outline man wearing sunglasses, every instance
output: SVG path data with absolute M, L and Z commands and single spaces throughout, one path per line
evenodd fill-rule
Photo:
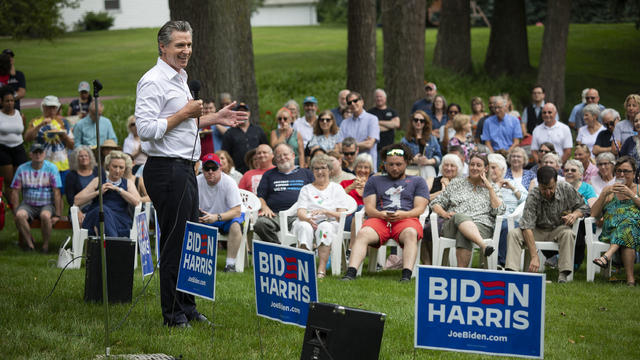
M 380 139 L 380 129 L 378 123 L 378 118 L 374 115 L 364 111 L 364 103 L 361 95 L 357 92 L 352 91 L 347 96 L 347 104 L 352 114 L 350 118 L 344 120 L 341 125 L 337 140 L 341 145 L 345 138 L 352 137 L 356 139 L 360 152 L 367 152 L 372 156 L 374 169 L 377 169 L 377 144 Z
M 613 132 L 620 119 L 620 114 L 615 109 L 607 108 L 601 112 L 600 116 L 602 120 L 605 130 L 600 132 L 597 137 L 592 152 L 594 156 L 598 155 L 605 152 L 610 152 L 617 156 L 621 147 L 621 143 L 614 140 Z
M 227 257 L 224 272 L 236 272 L 235 266 L 236 262 L 236 258 L 242 238 L 242 224 L 244 220 L 244 215 L 241 211 L 242 200 L 237 186 L 233 178 L 226 174 L 221 170 L 220 159 L 216 154 L 210 153 L 202 157 L 202 173 L 197 178 L 200 211 L 199 222 L 211 225 L 219 229 L 220 233 L 228 235 Z
M 584 125 L 582 108 L 588 104 L 597 104 L 602 112 L 606 108 L 602 105 L 598 103 L 600 99 L 598 90 L 594 88 L 590 88 L 586 93 L 584 98 L 585 102 L 577 105 L 574 107 L 574 111 L 568 121 L 570 127 L 576 130 Z
M 419 176 L 407 176 L 405 172 L 407 165 L 413 157 L 410 149 L 404 144 L 392 144 L 382 149 L 381 155 L 387 175 L 370 177 L 364 188 L 363 195 L 365 210 L 368 217 L 364 222 L 352 245 L 348 268 L 342 280 L 354 280 L 359 267 L 364 259 L 368 246 L 378 246 L 383 245 L 392 238 L 403 246 L 402 273 L 400 282 L 408 282 L 411 278 L 417 254 L 417 244 L 423 235 L 423 228 L 418 219 L 425 210 L 429 200 L 429 191 L 425 180 Z

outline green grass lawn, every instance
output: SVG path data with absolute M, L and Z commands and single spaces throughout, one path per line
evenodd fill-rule
M 15 244 L 17 237 L 12 215 L 8 215 L 6 227 L 0 234 L 0 359 L 91 359 L 104 351 L 103 306 L 83 303 L 84 269 L 66 271 L 52 296 L 44 303 L 59 274 L 55 264 L 56 255 L 29 254 L 21 252 Z M 112 354 L 139 353 L 165 353 L 190 359 L 294 359 L 299 357 L 304 329 L 256 317 L 251 267 L 243 274 L 218 274 L 215 308 L 211 302 L 199 300 L 199 308 L 217 324 L 215 331 L 199 326 L 186 331 L 170 331 L 162 326 L 157 279 L 153 281 L 125 323 L 111 335 Z M 26 73 L 29 98 L 51 94 L 74 97 L 79 80 L 100 79 L 105 87 L 102 96 L 117 95 L 124 98 L 107 102 L 105 115 L 113 120 L 120 142 L 126 136 L 125 119 L 133 112 L 135 85 L 142 74 L 156 62 L 156 28 L 88 33 L 70 33 L 52 42 L 31 40 L 19 42 L 3 39 L 3 46 L 15 50 L 18 68 Z M 586 283 L 584 265 L 571 284 L 547 284 L 546 310 L 545 357 L 551 359 L 640 358 L 637 340 L 640 336 L 639 290 L 597 279 L 595 283 Z M 309 93 L 318 96 L 321 109 L 335 107 L 337 91 L 345 85 L 347 35 L 345 27 L 255 28 L 253 34 L 256 73 L 262 118 L 265 124 L 274 117 L 265 116 L 266 111 L 273 113 L 289 98 L 300 100 Z M 626 94 L 640 90 L 640 37 L 632 24 L 572 25 L 569 36 L 569 53 L 567 57 L 567 110 L 578 100 L 580 89 L 590 86 L 599 88 L 602 103 L 620 110 Z M 389 271 L 366 276 L 351 283 L 343 283 L 332 277 L 319 281 L 319 300 L 388 313 L 380 359 L 447 358 L 477 359 L 484 356 L 413 349 L 414 283 L 398 285 L 399 271 Z M 474 74 L 460 77 L 430 66 L 435 42 L 435 30 L 428 28 L 426 38 L 426 77 L 438 84 L 439 92 L 468 111 L 470 98 L 477 95 L 484 97 L 503 91 L 510 92 L 520 108 L 535 78 L 535 71 L 520 78 L 491 78 L 483 74 L 482 67 L 489 35 L 488 29 L 478 28 L 472 30 Z M 538 64 L 543 28 L 529 27 L 530 60 L 534 67 Z M 129 305 L 110 306 L 112 326 L 119 323 L 129 309 Z M 382 87 L 382 35 L 378 31 L 378 85 Z M 57 230 L 54 234 L 50 248 L 58 248 L 71 231 Z M 140 272 L 135 272 L 134 297 L 143 289 Z M 40 110 L 26 110 L 27 118 L 35 116 Z M 547 271 L 548 278 L 555 280 L 557 272 Z M 224 251 L 217 261 L 224 264 Z

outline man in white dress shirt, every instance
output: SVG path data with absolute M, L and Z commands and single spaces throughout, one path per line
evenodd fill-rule
M 187 21 L 169 21 L 158 31 L 158 43 L 159 57 L 155 66 L 138 81 L 135 113 L 137 130 L 142 142 L 142 150 L 149 155 L 143 174 L 147 190 L 157 212 L 161 231 L 160 275 L 161 305 L 165 325 L 179 327 L 189 327 L 188 321 L 208 321 L 203 315 L 197 312 L 193 295 L 176 291 L 176 285 L 184 231 L 186 220 L 198 222 L 198 192 L 194 168 L 195 161 L 200 157 L 198 128 L 208 128 L 216 123 L 235 127 L 239 121 L 247 121 L 247 113 L 230 111 L 235 102 L 218 111 L 202 116 L 203 105 L 201 100 L 194 100 L 187 84 L 187 75 L 184 69 L 187 65 L 192 52 L 192 29 Z

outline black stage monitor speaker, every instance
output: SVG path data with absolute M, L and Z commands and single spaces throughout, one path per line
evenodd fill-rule
M 110 303 L 118 303 L 131 302 L 132 298 L 133 275 L 134 267 L 135 243 L 131 239 L 122 237 L 106 237 L 107 281 L 107 290 Z M 87 247 L 86 272 L 85 281 L 84 300 L 88 302 L 92 301 L 99 302 L 103 302 L 102 275 L 102 267 L 100 245 L 100 237 L 89 237 Z
M 378 359 L 385 322 L 386 314 L 341 306 L 336 304 L 313 302 L 310 305 L 306 329 L 303 342 L 301 360 L 329 360 Z

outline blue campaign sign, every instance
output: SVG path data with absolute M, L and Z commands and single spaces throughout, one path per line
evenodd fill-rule
M 153 263 L 151 251 L 150 246 L 150 242 L 148 230 L 147 231 L 146 213 L 141 213 L 136 217 L 137 235 L 138 246 L 140 255 L 142 274 L 143 278 L 148 275 L 151 275 L 153 272 Z
M 420 266 L 418 270 L 415 299 L 415 347 L 433 349 L 520 357 L 543 358 L 544 348 L 545 274 L 538 274 L 495 271 L 473 269 Z
M 253 245 L 254 277 L 257 315 L 285 323 L 305 327 L 308 317 L 309 303 L 318 301 L 315 267 L 315 257 L 313 252 L 285 246 L 254 240 Z
M 215 287 L 217 244 L 218 232 L 217 228 L 206 225 L 187 221 L 186 225 L 177 283 L 176 289 L 180 291 L 215 301 Z

